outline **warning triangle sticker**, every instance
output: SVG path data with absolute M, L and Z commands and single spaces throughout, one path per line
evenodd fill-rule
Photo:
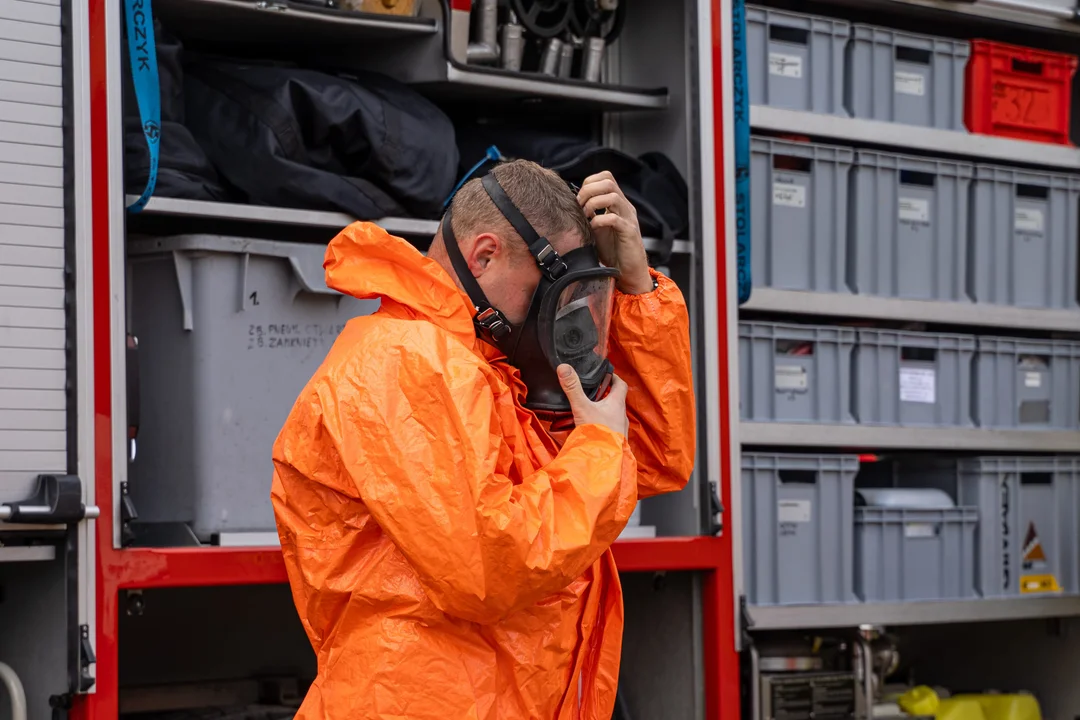
M 1047 560 L 1045 553 L 1041 545 L 1034 523 L 1030 523 L 1024 542 L 1022 560 L 1023 568 L 1027 570 L 1045 567 Z
M 1045 552 L 1039 539 L 1034 523 L 1030 523 L 1025 538 L 1022 550 L 1022 566 L 1025 573 L 1020 576 L 1020 593 L 1025 594 L 1053 593 L 1061 592 L 1061 588 L 1054 574 L 1045 573 L 1048 564 Z M 1030 571 L 1036 571 L 1033 575 Z

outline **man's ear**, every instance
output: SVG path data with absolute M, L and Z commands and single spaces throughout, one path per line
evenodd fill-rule
M 475 238 L 471 250 L 466 258 L 470 269 L 474 277 L 479 278 L 490 267 L 490 263 L 500 251 L 502 243 L 499 237 L 491 233 L 482 233 Z

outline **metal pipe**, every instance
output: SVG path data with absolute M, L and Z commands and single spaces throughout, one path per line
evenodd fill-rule
M 874 676 L 873 659 L 869 640 L 861 632 L 857 642 L 857 647 L 861 661 L 865 710 L 865 716 L 866 720 L 872 720 L 873 716 L 874 696 L 873 680 Z
M 759 652 L 755 644 L 751 643 L 748 648 L 750 656 L 750 691 L 751 709 L 750 720 L 762 720 L 761 715 L 761 685 Z
M 540 72 L 545 75 L 552 76 L 556 76 L 558 72 L 561 53 L 563 42 L 558 38 L 551 38 L 546 45 L 543 52 L 540 65 Z
M 600 37 L 590 37 L 587 40 L 583 50 L 582 73 L 582 79 L 591 82 L 600 82 L 602 63 L 606 45 L 605 40 Z
M 479 12 L 479 42 L 470 43 L 467 48 L 467 62 L 472 63 L 491 63 L 498 62 L 500 58 L 498 42 L 497 0 L 480 0 L 474 4 L 472 12 Z
M 97 506 L 87 506 L 83 515 L 84 519 L 97 519 L 100 515 L 100 508 Z M 5 521 L 10 520 L 14 513 L 10 505 L 0 505 L 0 521 Z M 42 513 L 48 513 L 50 508 L 43 506 L 24 506 L 20 508 L 23 512 L 36 510 Z
M 509 21 L 503 25 L 501 33 L 502 46 L 501 57 L 501 65 L 505 69 L 517 72 L 521 70 L 522 58 L 525 44 L 522 26 L 517 23 L 516 16 L 511 11 Z
M 558 74 L 559 78 L 567 78 L 571 77 L 573 65 L 573 61 L 575 49 L 573 41 L 569 39 L 563 41 L 563 45 L 560 52 Z
M 10 666 L 0 662 L 0 681 L 7 688 L 12 708 L 11 720 L 27 720 L 28 716 L 25 690 L 18 676 Z

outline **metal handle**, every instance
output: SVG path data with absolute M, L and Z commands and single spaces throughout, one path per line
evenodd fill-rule
M 75 475 L 40 475 L 34 494 L 24 501 L 0 505 L 0 521 L 8 521 L 21 524 L 46 525 L 68 524 L 98 517 L 101 513 L 97 506 L 85 506 L 82 502 L 82 481 Z
M 12 668 L 4 663 L 0 662 L 0 680 L 7 689 L 10 698 L 12 710 L 11 716 L 12 720 L 27 720 L 28 716 L 27 709 L 27 702 L 24 688 L 18 676 Z
M 755 645 L 751 644 L 749 647 L 750 661 L 750 680 L 751 720 L 764 720 L 761 716 L 761 688 L 760 665 L 759 653 Z
M 873 716 L 874 697 L 873 682 L 874 673 L 873 664 L 873 656 L 871 651 L 870 642 L 865 636 L 860 635 L 858 639 L 856 647 L 861 662 L 865 709 L 864 710 L 866 720 L 872 720 Z
M 0 505 L 0 521 L 6 521 L 14 519 L 16 511 L 12 506 L 6 505 Z M 93 505 L 86 506 L 83 515 L 83 519 L 97 519 L 100 515 L 100 506 Z M 41 505 L 40 509 L 44 511 L 49 509 Z

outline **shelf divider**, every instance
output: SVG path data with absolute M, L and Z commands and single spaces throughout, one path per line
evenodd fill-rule
M 991 161 L 1008 162 L 1069 170 L 1080 170 L 1080 149 L 1066 146 L 1017 140 L 1000 137 L 943 130 L 900 124 L 789 110 L 755 105 L 751 107 L 751 125 L 753 129 L 780 132 L 796 133 L 822 139 L 858 145 L 876 145 Z
M 942 324 L 1073 332 L 1080 332 L 1080 309 L 1055 309 L 1027 308 L 992 304 L 917 300 L 850 294 L 808 292 L 755 287 L 750 299 L 739 309 L 748 310 L 847 318 L 913 321 Z
M 1080 616 L 1080 596 L 1045 596 L 1041 597 L 989 598 L 965 600 L 916 601 L 881 603 L 856 603 L 832 605 L 772 606 L 749 606 L 748 612 L 751 623 L 750 630 L 808 629 L 817 628 L 847 628 L 862 625 L 921 625 L 968 622 L 987 622 L 1025 619 Z
M 1080 431 L 987 429 L 983 428 L 904 427 L 755 422 L 741 422 L 739 429 L 739 440 L 743 445 L 799 447 L 843 448 L 874 450 L 898 449 L 968 451 L 1073 453 L 1080 452 Z

